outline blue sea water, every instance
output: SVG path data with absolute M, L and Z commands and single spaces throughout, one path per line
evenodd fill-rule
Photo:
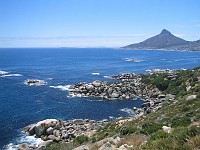
M 124 101 L 118 100 L 114 101 L 102 100 L 92 98 L 74 97 L 70 97 L 67 90 L 63 86 L 74 84 L 78 82 L 90 82 L 94 80 L 110 80 L 103 77 L 104 76 L 130 72 L 137 73 L 146 73 L 145 70 L 158 68 L 163 69 L 180 69 L 182 68 L 189 69 L 200 65 L 200 53 L 198 52 L 155 51 L 145 50 L 135 51 L 105 48 L 19 48 L 13 49 L 0 49 L 0 134 L 0 149 L 3 149 L 4 145 L 11 143 L 16 144 L 23 142 L 27 140 L 24 133 L 22 133 L 22 128 L 28 125 L 47 118 L 66 119 L 85 118 L 97 120 L 121 117 L 127 117 L 135 115 L 130 109 L 135 106 L 140 107 L 143 101 L 139 100 L 130 100 Z M 23 82 L 28 79 L 39 79 L 48 82 L 48 85 L 38 86 L 28 86 Z

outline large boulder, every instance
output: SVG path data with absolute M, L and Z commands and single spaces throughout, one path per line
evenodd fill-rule
M 164 132 L 169 133 L 171 133 L 172 129 L 171 127 L 163 126 L 162 128 Z
M 86 89 L 90 91 L 94 89 L 94 86 L 90 84 L 87 84 L 85 87 Z
M 49 135 L 53 134 L 53 130 L 55 130 L 51 127 L 50 127 L 46 130 L 46 134 Z
M 85 123 L 83 119 L 75 119 L 73 122 L 74 124 L 83 125 Z
M 83 146 L 80 146 L 72 150 L 89 150 L 91 149 L 87 146 L 85 145 L 81 145 Z
M 56 140 L 56 136 L 52 135 L 50 135 L 49 134 L 48 139 L 54 141 Z
M 37 145 L 39 146 L 37 147 L 46 147 L 52 144 L 53 142 L 53 140 L 48 140 L 47 141 L 43 141 Z
M 197 95 L 189 95 L 187 98 L 187 100 L 191 100 L 196 99 Z
M 92 84 L 93 86 L 98 87 L 102 85 L 102 82 L 97 80 L 95 81 L 93 81 Z
M 55 119 L 47 119 L 45 120 L 39 121 L 35 126 L 34 130 L 37 137 L 39 137 L 43 134 L 44 134 L 47 128 L 51 125 L 52 125 L 53 122 L 57 122 L 57 120 Z
M 114 92 L 110 95 L 111 99 L 115 98 L 119 98 L 120 95 L 118 94 L 120 93 Z
M 19 150 L 29 150 L 29 146 L 28 145 L 24 143 L 25 144 L 19 144 L 18 149 Z
M 99 148 L 99 150 L 117 150 L 116 147 L 109 142 L 106 143 Z
M 28 131 L 29 135 L 34 135 L 35 133 L 35 125 L 32 125 L 29 129 Z

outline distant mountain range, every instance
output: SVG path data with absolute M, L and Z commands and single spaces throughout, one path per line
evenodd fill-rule
M 191 51 L 200 51 L 200 40 L 194 41 L 187 41 L 178 37 L 177 37 L 167 30 L 165 29 L 163 29 L 161 33 L 157 35 L 145 40 L 145 41 L 139 43 L 128 45 L 121 48 L 127 49 L 140 50 L 150 50 L 148 49 L 155 50 L 161 50 L 159 49 L 166 50 L 174 50 Z

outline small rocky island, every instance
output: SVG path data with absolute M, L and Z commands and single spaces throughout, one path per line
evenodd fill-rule
M 28 79 L 24 81 L 25 84 L 30 85 L 39 85 L 37 86 L 41 85 L 45 85 L 48 83 L 42 80 L 34 79 Z

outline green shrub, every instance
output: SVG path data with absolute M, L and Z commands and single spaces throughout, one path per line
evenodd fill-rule
M 158 131 L 152 134 L 151 137 L 152 140 L 163 139 L 167 137 L 168 137 L 168 133 L 167 133 L 162 130 L 158 130 Z
M 171 122 L 171 126 L 174 127 L 182 127 L 180 126 L 184 127 L 187 126 L 191 124 L 191 119 L 188 117 L 178 117 L 174 118 Z
M 130 134 L 135 133 L 137 129 L 136 128 L 136 127 L 129 125 L 131 126 L 126 125 L 128 126 L 123 126 L 120 130 L 120 134 L 122 135 L 126 135 Z
M 79 135 L 81 136 L 78 136 L 73 140 L 75 143 L 82 144 L 86 142 L 88 142 L 89 138 L 88 137 L 84 135 Z
M 196 126 L 192 126 L 188 129 L 189 133 L 189 136 L 194 137 L 192 136 L 200 135 L 200 127 Z
M 152 134 L 152 133 L 156 132 L 161 129 L 162 129 L 162 127 L 163 125 L 155 123 L 146 123 L 142 125 L 142 129 L 141 133 L 148 135 Z

